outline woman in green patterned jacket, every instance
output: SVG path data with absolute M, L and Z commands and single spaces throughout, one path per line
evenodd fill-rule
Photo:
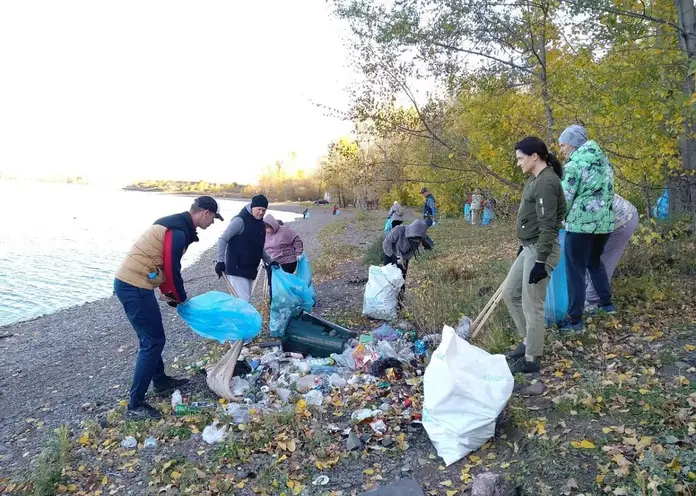
M 586 283 L 586 273 L 588 273 L 599 298 L 599 308 L 609 313 L 615 313 L 609 281 L 601 257 L 610 234 L 614 231 L 615 218 L 612 204 L 614 196 L 614 171 L 607 157 L 596 142 L 588 141 L 585 129 L 578 125 L 572 125 L 563 131 L 559 139 L 560 149 L 568 160 L 564 167 L 562 184 L 566 200 L 566 215 L 565 222 L 566 234 L 564 251 L 566 262 L 569 301 L 568 318 L 562 326 L 562 330 L 577 332 L 585 331 L 582 316 L 585 301 Z

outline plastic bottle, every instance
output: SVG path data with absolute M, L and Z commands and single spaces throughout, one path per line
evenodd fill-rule
M 330 375 L 335 373 L 337 369 L 333 366 L 324 365 L 326 366 L 312 366 L 311 369 L 311 373 L 317 375 Z
M 171 403 L 172 409 L 176 409 L 177 405 L 183 403 L 183 399 L 180 391 L 179 390 L 175 390 L 171 398 Z
M 335 361 L 332 357 L 328 357 L 326 358 L 314 358 L 305 360 L 305 364 L 306 362 L 310 367 L 321 366 L 328 366 L 335 365 Z
M 313 375 L 306 375 L 308 376 L 300 377 L 296 382 L 296 387 L 298 391 L 303 393 L 315 388 L 321 385 L 322 381 L 320 378 Z
M 175 409 L 175 413 L 178 415 L 187 415 L 189 414 L 200 413 L 202 408 L 184 404 L 180 404 L 176 405 Z
M 425 341 L 419 339 L 415 341 L 414 346 L 414 350 L 417 356 L 418 355 L 424 355 L 426 352 L 427 346 Z

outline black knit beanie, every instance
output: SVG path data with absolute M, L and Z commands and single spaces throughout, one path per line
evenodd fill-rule
M 254 195 L 256 196 L 252 197 L 251 204 L 251 208 L 258 207 L 268 208 L 268 199 L 263 195 Z

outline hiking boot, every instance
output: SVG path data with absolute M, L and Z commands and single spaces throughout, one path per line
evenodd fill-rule
M 567 318 L 559 327 L 559 331 L 562 333 L 581 333 L 585 331 L 584 323 L 581 319 L 578 323 L 573 323 Z
M 134 408 L 128 408 L 126 414 L 126 418 L 134 420 L 159 419 L 163 416 L 161 412 L 156 409 L 148 404 L 144 402 Z
M 524 343 L 520 343 L 515 349 L 507 352 L 505 354 L 506 357 L 513 360 L 517 360 L 524 357 L 526 353 L 526 346 Z
M 515 362 L 510 366 L 510 370 L 513 375 L 520 373 L 525 374 L 536 373 L 540 372 L 540 363 L 538 358 L 535 358 L 534 361 L 529 361 L 523 357 Z
M 163 380 L 153 384 L 153 388 L 154 394 L 160 396 L 169 394 L 180 388 L 188 383 L 190 379 L 182 378 L 175 378 L 167 376 Z

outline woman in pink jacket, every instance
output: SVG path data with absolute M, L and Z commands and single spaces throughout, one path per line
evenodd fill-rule
M 268 214 L 263 218 L 266 225 L 266 233 L 264 249 L 274 262 L 277 262 L 285 272 L 293 274 L 297 267 L 297 263 L 303 252 L 303 243 L 298 234 L 288 227 L 279 225 L 278 222 L 272 215 Z

